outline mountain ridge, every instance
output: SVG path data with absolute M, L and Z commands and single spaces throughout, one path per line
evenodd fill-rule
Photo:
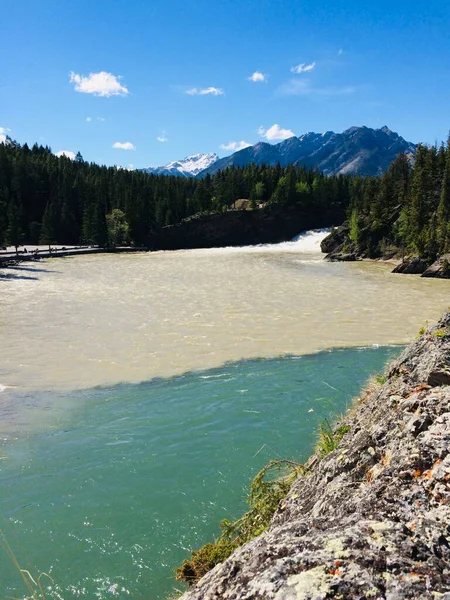
M 381 175 L 400 152 L 413 155 L 417 145 L 409 142 L 385 126 L 379 129 L 374 129 L 364 126 L 353 126 L 340 133 L 329 131 L 322 133 L 308 132 L 298 137 L 293 136 L 274 145 L 262 142 L 239 151 L 212 164 L 198 175 L 199 177 L 219 171 L 231 166 L 244 166 L 249 163 L 274 165 L 279 162 L 282 167 L 291 164 L 315 168 L 328 175 L 348 174 Z
M 340 133 L 329 131 L 321 133 L 307 132 L 299 136 L 293 136 L 276 144 L 261 141 L 220 159 L 215 153 L 191 155 L 180 161 L 174 161 L 164 166 L 139 170 L 147 173 L 158 174 L 177 175 L 201 178 L 232 166 L 242 167 L 252 163 L 259 165 L 264 164 L 273 166 L 279 163 L 282 167 L 290 164 L 318 169 L 327 175 L 349 174 L 370 175 L 381 175 L 401 151 L 411 156 L 415 154 L 416 144 L 409 142 L 386 126 L 376 129 L 365 126 L 352 126 Z

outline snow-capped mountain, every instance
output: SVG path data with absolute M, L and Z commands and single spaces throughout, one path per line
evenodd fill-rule
M 219 159 L 218 155 L 214 153 L 202 154 L 199 153 L 191 155 L 181 160 L 171 162 L 166 165 L 159 167 L 150 167 L 145 169 L 141 169 L 141 171 L 151 174 L 162 175 L 177 175 L 189 177 L 196 177 L 201 172 L 209 167 Z
M 318 169 L 328 175 L 342 174 L 378 175 L 384 172 L 400 152 L 413 155 L 416 149 L 416 145 L 405 140 L 385 126 L 380 129 L 374 129 L 363 126 L 361 127 L 351 127 L 342 133 L 335 133 L 331 131 L 320 133 L 309 132 L 299 137 L 292 137 L 275 145 L 262 142 L 239 151 L 215 162 L 200 173 L 199 177 L 215 173 L 230 166 L 244 166 L 251 163 L 273 165 L 279 163 L 283 166 L 294 164 Z

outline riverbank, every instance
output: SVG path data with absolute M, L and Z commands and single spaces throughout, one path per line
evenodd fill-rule
M 357 244 L 352 241 L 350 233 L 350 227 L 348 223 L 344 224 L 332 230 L 330 234 L 321 241 L 321 251 L 326 254 L 325 259 L 330 262 L 351 262 L 365 260 L 374 260 L 387 262 L 391 262 L 395 265 L 392 273 L 411 274 L 416 274 L 426 278 L 450 279 L 450 253 L 445 254 L 438 256 L 435 260 L 423 258 L 416 256 L 404 256 L 402 249 L 394 246 L 387 246 L 383 252 L 375 258 L 360 250 Z
M 450 521 L 450 312 L 404 351 L 388 368 L 384 376 L 366 390 L 339 424 L 340 431 L 345 431 L 337 448 L 327 454 L 317 451 L 304 466 L 304 473 L 292 486 L 285 500 L 281 501 L 268 531 L 238 549 L 224 562 L 205 575 L 199 583 L 182 596 L 183 600 L 238 598 L 242 599 L 307 600 L 330 597 L 396 599 L 447 598 L 450 585 L 450 551 L 448 543 L 448 529 Z
M 0 268 L 17 265 L 21 262 L 27 262 L 50 258 L 58 258 L 72 256 L 89 255 L 107 253 L 119 253 L 142 252 L 148 251 L 147 247 L 115 247 L 107 248 L 87 246 L 55 246 L 50 249 L 47 247 L 30 245 L 16 253 L 13 249 L 8 249 L 0 252 Z

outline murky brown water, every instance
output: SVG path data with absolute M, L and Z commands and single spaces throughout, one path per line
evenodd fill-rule
M 320 254 L 311 252 L 311 240 L 264 247 L 237 248 L 117 255 L 99 255 L 26 263 L 8 272 L 8 279 L 0 280 L 0 343 L 2 351 L 0 384 L 31 389 L 73 389 L 120 382 L 136 382 L 158 376 L 168 376 L 194 369 L 215 367 L 231 360 L 289 354 L 304 354 L 331 347 L 408 343 L 427 320 L 436 319 L 449 305 L 450 282 L 390 274 L 391 265 L 379 263 L 325 263 Z

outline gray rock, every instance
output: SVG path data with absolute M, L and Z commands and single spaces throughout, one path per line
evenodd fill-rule
M 432 265 L 428 267 L 422 275 L 422 277 L 446 278 L 450 278 L 450 252 L 449 254 L 445 254 L 438 258 Z
M 307 462 L 308 474 L 296 481 L 275 515 L 269 531 L 238 549 L 223 563 L 217 566 L 181 597 L 185 600 L 323 600 L 327 598 L 346 600 L 381 599 L 392 600 L 411 599 L 450 600 L 450 344 L 450 312 L 409 346 L 388 369 L 386 383 L 368 390 L 355 404 L 341 423 L 350 427 L 336 450 L 324 458 L 315 455 Z
M 394 273 L 411 274 L 421 274 L 425 272 L 429 264 L 421 258 L 413 257 L 405 260 L 394 268 L 392 272 Z
M 336 252 L 336 251 L 329 254 L 324 258 L 329 262 L 351 262 L 362 259 L 355 253 L 353 252 L 340 252 L 342 251 Z
M 321 252 L 328 254 L 338 249 L 348 238 L 349 231 L 349 227 L 346 223 L 332 230 L 329 235 L 324 238 L 321 243 Z

